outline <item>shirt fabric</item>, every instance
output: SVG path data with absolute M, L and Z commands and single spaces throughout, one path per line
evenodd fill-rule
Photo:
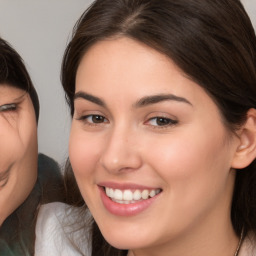
M 38 177 L 35 185 L 29 196 L 22 205 L 21 205 L 5 220 L 0 228 L 0 256 L 30 256 L 34 255 L 35 228 L 38 210 L 41 204 L 58 201 L 63 201 L 63 183 L 60 169 L 56 161 L 43 154 L 38 154 Z
M 88 232 L 86 238 L 86 231 L 75 227 L 76 232 L 73 232 L 73 241 L 75 241 L 77 245 L 76 249 L 69 238 L 69 232 L 73 229 L 73 225 L 69 225 L 66 223 L 74 223 L 74 215 L 72 215 L 72 208 L 66 204 L 60 203 L 51 203 L 41 207 L 38 217 L 36 228 L 35 256 L 80 256 L 82 255 L 91 256 L 91 250 L 89 245 Z M 243 241 L 238 256 L 256 256 L 256 240 L 254 236 L 249 234 Z M 75 221 L 80 225 L 82 221 Z M 77 250 L 79 249 L 82 253 Z
M 91 255 L 90 249 L 87 242 L 89 237 L 86 237 L 88 233 L 84 228 L 79 228 L 80 225 L 83 226 L 83 220 L 78 221 L 73 217 L 80 213 L 76 212 L 74 215 L 74 211 L 79 211 L 80 210 L 60 202 L 56 202 L 41 206 L 37 219 L 36 230 L 35 256 L 72 256 Z M 84 216 L 85 217 L 80 219 L 84 219 L 88 217 Z

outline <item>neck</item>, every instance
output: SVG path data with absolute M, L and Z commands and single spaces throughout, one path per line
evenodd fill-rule
M 239 243 L 239 239 L 234 231 L 230 220 L 227 219 L 222 223 L 210 225 L 205 229 L 201 227 L 197 227 L 189 232 L 190 233 L 185 235 L 180 236 L 168 241 L 168 243 L 158 244 L 160 245 L 148 248 L 129 250 L 128 256 L 181 256 L 217 256 L 234 256 Z M 226 220 L 227 222 L 225 223 L 229 225 L 224 225 Z

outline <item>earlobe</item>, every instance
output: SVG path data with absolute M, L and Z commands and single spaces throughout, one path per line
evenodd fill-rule
M 256 109 L 250 109 L 247 113 L 247 119 L 245 123 L 240 130 L 239 135 L 239 144 L 236 150 L 232 163 L 232 168 L 238 169 L 242 169 L 248 166 L 256 157 Z

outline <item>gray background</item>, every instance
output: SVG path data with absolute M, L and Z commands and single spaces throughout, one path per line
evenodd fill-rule
M 21 55 L 24 60 L 39 95 L 41 108 L 40 112 L 39 129 L 39 151 L 51 156 L 62 165 L 68 154 L 68 136 L 70 124 L 70 117 L 68 112 L 68 108 L 64 100 L 64 94 L 61 87 L 60 80 L 60 69 L 62 56 L 66 45 L 70 37 L 73 26 L 76 21 L 92 0 L 0 0 L 0 36 L 10 42 Z M 255 27 L 256 27 L 256 0 L 242 0 L 245 6 Z

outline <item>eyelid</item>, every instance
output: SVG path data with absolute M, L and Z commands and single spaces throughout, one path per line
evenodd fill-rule
M 90 117 L 99 116 L 104 118 L 105 120 L 106 118 L 106 117 L 102 115 L 98 114 L 86 114 L 88 115 L 84 114 L 86 115 L 78 115 L 80 116 L 75 118 L 78 120 L 82 120 L 86 119 Z
M 9 177 L 6 177 L 5 179 L 2 180 L 0 180 L 0 188 L 3 188 L 8 183 Z M 3 182 L 3 183 L 2 182 Z M 1 184 L 2 183 L 2 184 Z
M 153 117 L 147 120 L 146 123 L 148 123 L 153 120 L 161 119 L 169 121 L 171 123 L 161 125 L 163 126 L 167 126 L 174 125 L 178 123 L 178 121 L 171 118 L 166 117 L 162 116 L 155 116 L 157 117 Z M 154 125 L 157 126 L 162 126 L 160 125 Z
M 0 106 L 0 112 L 2 112 L 10 110 L 15 110 L 17 108 L 17 104 L 15 103 L 8 103 L 10 104 L 5 104 Z
M 84 125 L 93 126 L 99 126 L 107 124 L 109 122 L 107 118 L 103 115 L 99 114 L 95 114 L 91 113 L 93 114 L 89 114 L 85 115 L 87 114 L 80 115 L 77 117 L 75 119 L 82 122 Z M 93 121 L 93 117 L 98 117 L 96 116 L 104 118 L 102 122 L 95 122 Z M 90 119 L 92 120 L 89 120 Z
M 150 128 L 153 129 L 159 129 L 157 130 L 166 129 L 170 129 L 177 125 L 179 122 L 178 118 L 175 116 L 170 114 L 170 113 L 159 111 L 155 111 L 150 113 L 149 113 L 145 119 L 146 121 L 143 123 L 146 125 Z M 161 122 L 160 118 L 161 119 L 163 120 Z M 160 124 L 159 122 L 160 121 Z
M 10 171 L 8 170 L 3 173 L 0 173 L 0 188 L 3 188 L 7 183 L 9 179 L 9 177 Z

